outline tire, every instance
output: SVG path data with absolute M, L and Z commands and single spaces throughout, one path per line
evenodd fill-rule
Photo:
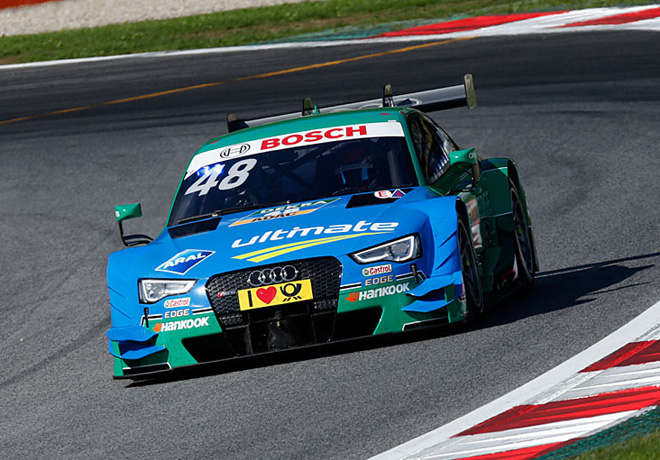
M 465 293 L 467 307 L 467 311 L 465 321 L 468 323 L 473 321 L 483 313 L 484 307 L 484 300 L 482 287 L 479 277 L 475 252 L 471 236 L 464 219 L 458 218 L 458 245 L 460 254 L 463 282 Z
M 514 229 L 515 245 L 515 261 L 519 281 L 525 286 L 533 284 L 535 271 L 535 259 L 531 231 L 527 223 L 527 219 L 522 204 L 519 193 L 514 183 L 510 181 L 510 191 Z

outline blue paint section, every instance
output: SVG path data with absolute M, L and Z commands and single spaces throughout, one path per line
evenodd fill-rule
M 429 313 L 445 307 L 456 300 L 456 295 L 462 291 L 462 271 L 457 271 L 450 275 L 443 275 L 429 278 L 413 289 L 405 294 L 415 298 L 417 300 L 401 310 L 408 312 Z M 449 290 L 445 289 L 453 285 L 455 294 L 452 298 L 447 298 L 446 294 Z
M 450 275 L 435 276 L 427 279 L 415 288 L 405 294 L 417 298 L 423 297 L 435 291 L 443 289 L 448 286 L 455 284 L 461 284 L 462 282 L 461 271 L 457 271 Z
M 140 359 L 160 351 L 166 350 L 164 346 L 151 345 L 147 342 L 159 334 L 141 326 L 130 326 L 124 327 L 111 328 L 106 334 L 110 340 L 108 345 L 110 353 L 117 358 L 133 360 Z M 119 349 L 119 353 L 116 352 L 112 342 L 117 343 Z
M 126 341 L 145 342 L 157 335 L 157 333 L 142 326 L 130 326 L 126 327 L 114 327 L 108 330 L 106 334 L 111 341 L 118 341 L 116 342 Z
M 434 270 L 441 272 L 455 271 L 461 268 L 460 265 L 460 254 L 458 251 L 458 245 L 457 232 L 453 232 L 449 238 L 440 246 L 436 248 L 435 261 L 437 265 Z
M 120 358 L 126 360 L 137 360 L 156 353 L 165 350 L 165 346 L 159 345 L 153 345 L 145 347 L 143 343 L 128 341 L 119 343 L 120 353 L 115 352 L 111 342 L 109 342 L 109 350 L 110 354 L 117 358 Z

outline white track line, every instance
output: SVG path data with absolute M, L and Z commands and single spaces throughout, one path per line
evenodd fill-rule
M 625 367 L 615 367 L 595 373 L 588 373 L 593 377 L 579 385 L 575 386 L 555 400 L 562 400 L 575 399 L 593 395 L 597 393 L 604 393 L 636 388 L 644 386 L 660 386 L 660 362 L 654 362 L 641 365 L 633 365 Z

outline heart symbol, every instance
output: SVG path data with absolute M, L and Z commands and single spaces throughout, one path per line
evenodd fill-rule
M 266 288 L 259 288 L 256 293 L 257 297 L 266 304 L 270 304 L 277 295 L 277 289 L 273 286 Z

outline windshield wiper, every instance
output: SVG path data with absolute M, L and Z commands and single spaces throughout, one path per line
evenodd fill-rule
M 290 203 L 290 200 L 285 202 L 268 204 L 258 204 L 239 206 L 232 207 L 216 210 L 212 212 L 183 218 L 177 221 L 177 225 L 193 221 L 230 214 L 254 209 L 265 208 L 282 205 Z
M 240 206 L 221 209 L 208 213 L 187 217 L 178 220 L 177 224 L 185 223 L 197 220 L 200 220 L 213 217 L 217 217 L 223 215 L 247 210 L 254 209 L 261 207 L 260 205 L 247 205 L 245 206 Z

